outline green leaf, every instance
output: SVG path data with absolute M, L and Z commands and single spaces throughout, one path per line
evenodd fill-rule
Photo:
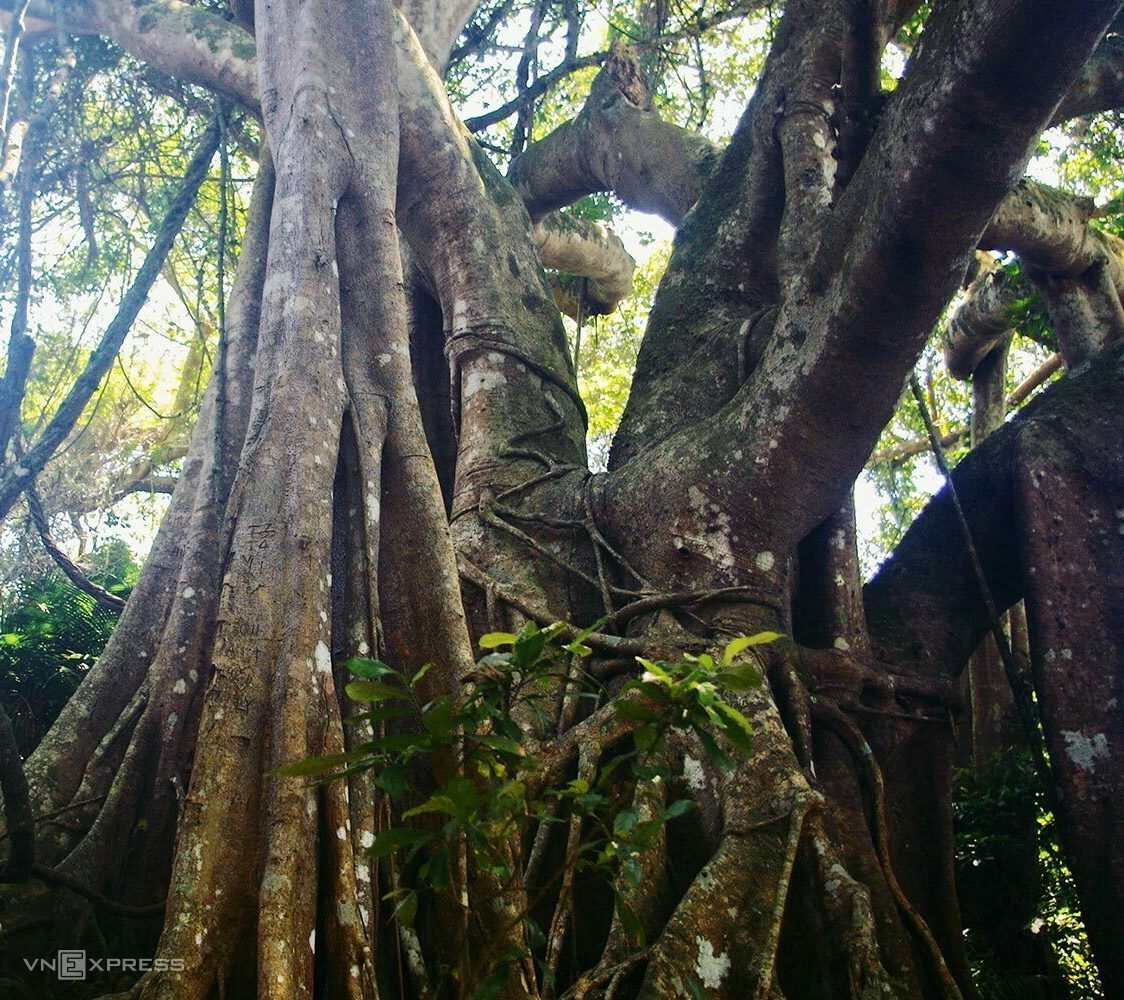
M 494 649 L 506 646 L 513 646 L 517 638 L 514 634 L 505 632 L 491 632 L 483 635 L 479 640 L 478 645 L 484 649 Z
M 637 947 L 643 947 L 647 938 L 642 924 L 632 907 L 618 894 L 616 900 L 616 910 L 621 926 L 629 940 Z
M 725 647 L 722 658 L 723 665 L 728 666 L 732 663 L 735 657 L 749 647 L 771 643 L 785 636 L 781 633 L 770 631 L 764 631 L 751 636 L 743 636 L 733 640 Z
M 629 699 L 621 699 L 615 705 L 615 711 L 618 717 L 625 720 L 644 722 L 658 722 L 661 716 L 650 708 L 636 701 Z
M 446 795 L 435 794 L 425 802 L 404 812 L 403 819 L 408 819 L 421 815 L 437 813 L 446 814 L 454 817 L 459 815 L 460 811 L 456 803 Z
M 374 859 L 378 859 L 414 845 L 422 841 L 430 839 L 431 834 L 423 830 L 403 826 L 389 829 L 376 835 L 372 844 L 367 850 L 368 855 Z
M 377 680 L 362 680 L 349 683 L 345 689 L 348 696 L 355 701 L 374 703 L 387 700 L 401 699 L 405 698 L 405 692 L 396 684 L 391 684 Z
M 376 678 L 388 676 L 397 676 L 397 672 L 393 668 L 381 661 L 367 658 L 354 657 L 347 660 L 344 665 L 346 670 L 353 675 L 362 678 Z
M 418 906 L 418 897 L 416 891 L 407 891 L 393 912 L 392 918 L 396 919 L 409 928 L 413 927 L 416 918 Z
M 394 763 L 383 768 L 373 777 L 373 783 L 387 793 L 393 800 L 397 800 L 403 796 L 409 788 L 405 765 L 398 763 Z
M 434 888 L 441 889 L 449 884 L 449 869 L 447 853 L 443 845 L 439 844 L 430 857 L 419 869 L 419 876 L 427 880 Z
M 750 660 L 744 660 L 733 664 L 727 669 L 719 671 L 715 676 L 715 682 L 722 687 L 730 690 L 741 691 L 756 689 L 762 685 L 763 679 L 760 672 Z
M 728 771 L 734 768 L 733 763 L 714 738 L 707 730 L 696 725 L 693 730 L 707 754 L 709 759 Z
M 453 717 L 454 704 L 448 696 L 441 696 L 427 707 L 422 715 L 421 722 L 427 732 L 439 738 L 445 738 L 455 728 Z
M 637 728 L 633 734 L 634 743 L 638 750 L 647 752 L 657 744 L 660 734 L 659 728 L 651 724 L 644 724 Z
M 680 799 L 670 804 L 661 814 L 664 821 L 670 821 L 683 815 L 695 807 L 695 803 L 687 799 Z
M 636 829 L 639 817 L 638 811 L 631 809 L 626 809 L 618 813 L 614 818 L 613 829 L 614 836 L 622 836 L 631 832 Z
M 503 736 L 494 735 L 475 737 L 475 741 L 479 744 L 504 754 L 516 757 L 524 757 L 526 752 L 523 746 L 517 741 Z
M 371 740 L 369 746 L 376 751 L 395 753 L 430 750 L 430 740 L 426 735 L 410 732 L 403 733 L 393 733 Z
M 744 752 L 749 752 L 751 748 L 752 725 L 742 713 L 732 706 L 724 702 L 719 701 L 713 707 L 726 718 L 727 722 L 722 728 L 727 739 L 736 747 Z
M 339 766 L 367 756 L 364 751 L 349 751 L 351 752 L 308 758 L 268 772 L 272 775 L 284 777 L 296 777 L 327 774 Z
M 411 688 L 415 688 L 434 666 L 434 661 L 426 662 L 421 668 L 420 667 L 410 679 L 409 683 Z
M 345 718 L 343 722 L 348 725 L 354 725 L 366 722 L 375 727 L 380 723 L 405 717 L 411 714 L 411 710 L 407 707 L 402 705 L 391 705 L 385 704 L 365 712 Z

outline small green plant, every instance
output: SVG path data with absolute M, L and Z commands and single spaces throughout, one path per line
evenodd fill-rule
M 422 704 L 417 693 L 428 666 L 407 677 L 377 659 L 349 659 L 347 696 L 365 707 L 347 722 L 371 727 L 374 737 L 345 753 L 306 760 L 280 770 L 278 774 L 332 780 L 362 771 L 390 800 L 394 822 L 376 835 L 368 853 L 396 874 L 383 898 L 393 919 L 410 928 L 430 920 L 442 896 L 465 900 L 468 884 L 485 879 L 491 895 L 501 895 L 518 886 L 526 905 L 516 916 L 544 982 L 556 973 L 544 960 L 549 938 L 533 919 L 536 910 L 577 876 L 596 878 L 611 888 L 623 930 L 636 948 L 644 945 L 642 925 L 620 890 L 640 885 L 642 855 L 662 829 L 694 807 L 690 799 L 665 800 L 669 772 L 666 740 L 673 729 L 693 733 L 715 766 L 733 769 L 735 754 L 749 750 L 752 732 L 749 721 L 723 695 L 761 685 L 758 668 L 742 655 L 749 647 L 780 638 L 770 632 L 731 641 L 717 660 L 707 653 L 668 660 L 637 659 L 642 676 L 624 685 L 610 702 L 616 740 L 586 773 L 569 768 L 560 780 L 544 780 L 544 760 L 551 743 L 531 734 L 556 731 L 559 706 L 565 698 L 588 701 L 591 711 L 607 697 L 603 687 L 583 665 L 593 652 L 585 641 L 597 626 L 576 634 L 569 626 L 529 624 L 518 633 L 493 632 L 480 638 L 483 654 L 458 701 L 446 695 Z M 445 950 L 462 958 L 436 971 L 438 989 L 479 999 L 496 994 L 517 955 L 500 942 L 477 943 L 469 958 L 467 940 Z M 526 883 L 529 845 L 561 823 L 581 833 L 554 871 L 539 873 Z M 640 809 L 640 790 L 659 790 L 657 808 Z
M 1103 995 L 1084 927 L 1072 877 L 1064 861 L 1057 821 L 1047 806 L 1042 782 L 1025 751 L 1007 751 L 996 755 L 982 771 L 958 770 L 954 809 L 955 856 L 958 893 L 966 926 L 966 942 L 976 988 L 987 999 L 1066 995 L 1094 997 Z

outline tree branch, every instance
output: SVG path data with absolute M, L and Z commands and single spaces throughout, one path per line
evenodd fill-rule
M 154 242 L 125 297 L 84 369 L 39 438 L 21 458 L 0 477 L 0 518 L 5 517 L 20 494 L 31 483 L 73 428 L 96 389 L 111 367 L 154 283 L 207 174 L 219 141 L 220 130 L 217 120 L 206 129 L 180 188 L 163 219 Z
M 94 598 L 103 607 L 111 611 L 119 612 L 125 608 L 125 600 L 91 581 L 75 562 L 66 555 L 56 541 L 50 531 L 49 524 L 36 490 L 32 485 L 25 492 L 29 511 L 45 549 L 52 559 L 64 574 L 78 589 Z
M 439 74 L 443 74 L 447 66 L 455 43 L 480 4 L 480 0 L 442 0 L 438 3 L 431 0 L 401 0 L 398 6 L 418 37 L 428 58 Z
M 611 191 L 634 210 L 656 213 L 676 226 L 697 198 L 715 166 L 721 150 L 704 137 L 663 121 L 654 109 L 650 93 L 640 73 L 638 54 L 632 48 L 616 41 L 578 116 L 528 148 L 513 164 L 509 176 L 534 219 L 597 191 Z
M 635 262 L 618 237 L 604 225 L 593 220 L 553 213 L 538 221 L 532 229 L 532 236 L 539 250 L 544 266 L 574 276 L 588 279 L 585 297 L 587 314 L 604 315 L 611 313 L 621 301 L 631 293 Z
M 828 221 L 819 252 L 809 261 L 798 289 L 781 305 L 772 339 L 758 368 L 729 405 L 715 415 L 647 450 L 638 469 L 629 464 L 613 473 L 605 491 L 610 522 L 672 526 L 661 543 L 647 546 L 644 561 L 681 566 L 692 549 L 674 528 L 688 509 L 706 513 L 701 530 L 739 539 L 733 556 L 711 541 L 701 547 L 716 576 L 710 584 L 725 582 L 740 557 L 749 573 L 779 580 L 783 553 L 841 504 L 842 492 L 859 471 L 898 400 L 903 379 L 914 364 L 943 305 L 954 291 L 992 215 L 1022 174 L 1034 137 L 1046 126 L 1060 96 L 1091 53 L 1120 6 L 1118 0 L 1085 0 L 1072 6 L 1061 25 L 1049 0 L 997 0 L 982 7 L 939 7 L 926 28 L 926 39 L 878 128 L 867 153 Z M 756 454 L 733 474 L 730 449 L 742 441 Z M 1004 106 L 997 108 L 993 90 L 998 79 L 1004 80 Z M 704 498 L 692 503 L 687 484 Z M 1025 59 L 1031 48 L 1040 58 Z

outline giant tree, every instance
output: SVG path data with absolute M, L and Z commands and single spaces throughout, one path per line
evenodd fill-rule
M 1000 611 L 1026 601 L 1033 676 L 1011 675 L 1033 742 L 1038 714 L 1091 940 L 1108 989 L 1124 989 L 1117 939 L 1124 892 L 1120 694 L 1122 651 L 1121 263 L 1115 242 L 1090 228 L 1091 207 L 1019 179 L 1039 134 L 1052 122 L 1119 102 L 1118 0 L 949 0 L 933 6 L 894 93 L 883 92 L 881 53 L 921 5 L 901 0 L 784 3 L 760 80 L 730 143 L 719 149 L 656 114 L 641 75 L 660 68 L 614 46 L 580 115 L 519 153 L 503 177 L 458 119 L 441 78 L 475 1 L 242 0 L 229 15 L 171 0 L 22 1 L 13 5 L 29 31 L 104 35 L 166 76 L 206 87 L 263 121 L 261 164 L 210 386 L 163 526 L 109 648 L 26 766 L 41 885 L 18 899 L 54 916 L 58 942 L 77 943 L 89 894 L 135 909 L 165 899 L 156 955 L 184 965 L 146 974 L 133 993 L 164 997 L 428 994 L 454 923 L 509 957 L 503 996 L 599 996 L 620 988 L 644 996 L 953 996 L 970 991 L 951 872 L 949 803 L 956 677 Z M 342 689 L 347 658 L 374 655 L 409 674 L 428 662 L 419 696 L 455 700 L 475 683 L 473 640 L 491 628 L 557 621 L 602 623 L 588 639 L 603 676 L 627 677 L 631 656 L 664 657 L 768 629 L 790 635 L 758 655 L 767 683 L 729 696 L 753 727 L 751 749 L 726 770 L 685 737 L 665 752 L 697 806 L 648 843 L 639 887 L 606 897 L 617 912 L 555 925 L 573 947 L 550 947 L 557 978 L 539 976 L 525 916 L 543 896 L 522 874 L 530 844 L 512 839 L 510 879 L 463 863 L 427 931 L 386 919 L 394 873 L 365 849 L 397 817 L 369 773 L 313 787 L 273 772 L 363 739 Z M 966 280 L 978 247 L 1015 251 L 1040 289 L 1071 374 L 971 454 L 865 591 L 860 590 L 849 492 L 943 308 Z M 543 259 L 581 276 L 615 278 L 613 241 L 550 216 L 590 192 L 607 190 L 678 225 L 606 473 L 588 469 L 583 400 Z M 528 784 L 561 782 L 627 748 L 640 713 L 617 711 L 611 682 L 592 709 L 574 712 L 564 687 L 551 722 L 521 717 L 537 766 Z M 986 356 L 994 328 L 965 321 L 959 329 Z M 3 490 L 39 471 L 14 457 Z M 638 950 L 623 924 L 642 926 L 650 945 Z M 659 4 L 641 4 L 639 22 L 661 20 Z

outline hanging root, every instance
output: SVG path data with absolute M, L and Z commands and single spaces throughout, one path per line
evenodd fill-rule
M 958 1000 L 962 994 L 948 967 L 942 952 L 926 921 L 910 902 L 900 884 L 892 867 L 885 807 L 885 795 L 882 774 L 873 752 L 859 728 L 837 707 L 822 699 L 813 702 L 812 711 L 814 720 L 828 727 L 842 742 L 852 756 L 863 777 L 871 796 L 872 831 L 876 852 L 887 884 L 904 921 L 917 940 L 931 967 L 931 971 L 944 996 Z

